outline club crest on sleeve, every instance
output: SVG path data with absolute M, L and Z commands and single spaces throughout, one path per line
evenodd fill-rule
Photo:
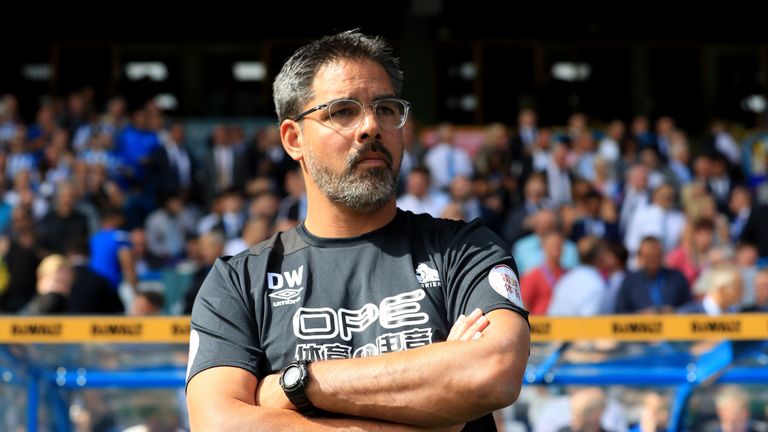
M 517 277 L 512 269 L 506 265 L 497 265 L 491 269 L 487 278 L 492 289 L 502 296 L 506 298 L 518 307 L 524 308 L 520 290 L 520 285 Z

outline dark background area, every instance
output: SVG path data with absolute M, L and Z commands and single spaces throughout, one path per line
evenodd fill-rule
M 457 2 L 429 1 L 279 3 L 242 5 L 201 3 L 173 6 L 133 3 L 98 6 L 40 6 L 41 11 L 20 11 L 0 29 L 3 66 L 0 70 L 0 93 L 13 92 L 21 97 L 24 117 L 33 115 L 41 96 L 65 94 L 86 85 L 92 86 L 99 103 L 116 94 L 126 95 L 133 106 L 158 93 L 171 93 L 179 100 L 178 116 L 272 117 L 271 80 L 294 49 L 317 36 L 357 27 L 367 33 L 382 35 L 392 42 L 406 74 L 405 97 L 414 103 L 416 117 L 425 124 L 445 120 L 463 124 L 479 124 L 495 121 L 512 123 L 520 107 L 538 108 L 544 124 L 563 124 L 571 112 L 584 111 L 595 120 L 628 119 L 635 114 L 672 115 L 684 129 L 699 130 L 715 117 L 754 126 L 757 116 L 741 107 L 745 96 L 768 94 L 768 34 L 761 8 L 729 5 L 703 10 L 673 10 L 668 6 L 622 5 L 623 12 L 551 5 L 537 7 L 479 1 Z M 161 82 L 127 80 L 123 67 L 129 61 L 162 61 L 168 69 L 168 80 Z M 233 61 L 262 61 L 268 69 L 265 81 L 239 82 L 231 74 Z M 591 73 L 586 81 L 568 82 L 553 78 L 552 66 L 562 61 L 590 65 Z M 20 72 L 29 63 L 51 65 L 52 77 L 46 81 L 28 81 Z

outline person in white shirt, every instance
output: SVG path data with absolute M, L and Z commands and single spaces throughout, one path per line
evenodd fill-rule
M 268 238 L 272 233 L 272 225 L 269 219 L 264 216 L 258 215 L 250 218 L 244 225 L 241 236 L 227 241 L 224 246 L 223 255 L 233 256 Z
M 537 115 L 535 111 L 531 109 L 522 109 L 518 116 L 518 132 L 525 149 L 529 150 L 534 146 L 538 134 L 537 121 Z
M 452 180 L 457 176 L 472 177 L 473 171 L 472 161 L 469 155 L 466 151 L 455 144 L 453 127 L 448 123 L 444 123 L 439 126 L 437 131 L 438 137 L 438 144 L 431 148 L 427 153 L 425 157 L 425 164 L 429 169 L 432 176 L 432 183 L 434 187 L 446 190 L 449 186 Z
M 694 301 L 686 304 L 677 309 L 677 313 L 689 313 L 706 314 L 712 316 L 722 315 L 724 313 L 735 312 L 735 309 L 741 302 L 743 294 L 743 281 L 738 267 L 730 264 L 724 264 L 713 268 L 707 273 L 701 276 L 703 280 L 700 285 L 705 292 L 703 299 Z
M 542 172 L 547 170 L 550 158 L 552 142 L 553 139 L 551 130 L 547 128 L 543 128 L 538 131 L 535 143 L 531 150 L 531 154 L 533 170 L 537 172 Z
M 618 161 L 621 155 L 619 144 L 625 134 L 625 126 L 623 122 L 619 120 L 614 120 L 607 126 L 606 135 L 600 142 L 598 148 L 598 153 L 601 157 L 614 164 Z
M 549 163 L 546 171 L 549 197 L 555 205 L 564 205 L 572 203 L 572 183 L 567 160 L 569 150 L 566 144 L 558 143 L 553 146 Z
M 636 210 L 632 216 L 624 238 L 625 246 L 632 256 L 636 255 L 642 239 L 647 236 L 652 236 L 657 238 L 661 241 L 664 251 L 668 252 L 675 248 L 679 242 L 686 223 L 686 217 L 682 212 L 674 208 L 675 200 L 675 192 L 671 185 L 663 184 L 653 192 L 652 203 Z
M 633 215 L 641 208 L 647 205 L 649 201 L 649 196 L 647 184 L 648 174 L 648 169 L 644 165 L 636 164 L 631 167 L 627 172 L 625 177 L 626 181 L 626 185 L 624 189 L 620 213 L 620 232 L 625 234 L 628 229 Z
M 605 250 L 605 244 L 595 237 L 590 236 L 581 238 L 578 244 L 580 264 L 562 276 L 555 286 L 547 313 L 548 315 L 563 316 L 588 316 L 611 313 L 604 305 L 603 297 L 608 294 L 607 284 L 599 272 L 597 267 L 601 257 Z
M 444 209 L 450 201 L 450 197 L 446 194 L 440 191 L 431 189 L 431 179 L 429 169 L 422 167 L 417 167 L 412 169 L 408 177 L 407 188 L 406 194 L 397 199 L 397 206 L 403 210 L 407 210 L 417 214 L 422 213 L 427 213 L 434 217 L 440 217 Z

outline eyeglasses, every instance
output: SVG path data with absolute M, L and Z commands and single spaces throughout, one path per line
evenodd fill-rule
M 327 113 L 328 119 L 333 126 L 339 129 L 352 129 L 357 127 L 361 123 L 365 113 L 365 108 L 370 106 L 378 124 L 384 129 L 389 130 L 393 130 L 402 128 L 406 122 L 411 104 L 404 100 L 396 98 L 384 98 L 376 101 L 370 104 L 363 104 L 355 100 L 349 99 L 341 99 L 318 105 L 303 112 L 292 119 L 298 122 L 308 115 L 319 110 L 326 109 Z

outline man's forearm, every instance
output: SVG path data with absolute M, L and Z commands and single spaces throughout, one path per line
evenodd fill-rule
M 118 258 L 123 275 L 123 279 L 130 284 L 134 291 L 135 292 L 137 288 L 137 278 L 135 269 L 134 264 L 135 264 L 129 248 L 123 248 L 119 249 L 118 254 Z
M 374 418 L 422 426 L 442 426 L 465 422 L 512 403 L 517 397 L 528 353 L 529 337 L 527 326 L 522 318 L 510 311 L 497 311 L 489 314 L 490 325 L 481 339 L 443 342 L 411 350 L 364 358 L 316 362 L 311 364 L 307 396 L 319 409 L 348 415 Z M 270 388 L 269 393 L 281 397 L 276 375 L 265 378 L 262 385 Z
M 190 424 L 192 431 L 235 431 L 239 432 L 250 431 L 301 431 L 356 432 L 360 431 L 379 432 L 390 432 L 461 431 L 461 425 L 449 428 L 433 429 L 426 429 L 414 426 L 361 418 L 308 418 L 292 410 L 257 407 L 237 400 L 231 400 L 206 408 L 208 415 L 201 413 L 191 413 L 191 418 L 198 418 Z
M 259 382 L 253 374 L 240 368 L 223 366 L 207 369 L 195 375 L 188 383 L 186 399 L 192 431 L 312 431 L 371 431 L 392 432 L 421 431 L 425 430 L 414 426 L 361 418 L 307 418 L 293 410 L 259 406 L 255 399 Z M 459 431 L 464 426 L 459 424 L 448 428 L 438 429 L 444 431 Z

